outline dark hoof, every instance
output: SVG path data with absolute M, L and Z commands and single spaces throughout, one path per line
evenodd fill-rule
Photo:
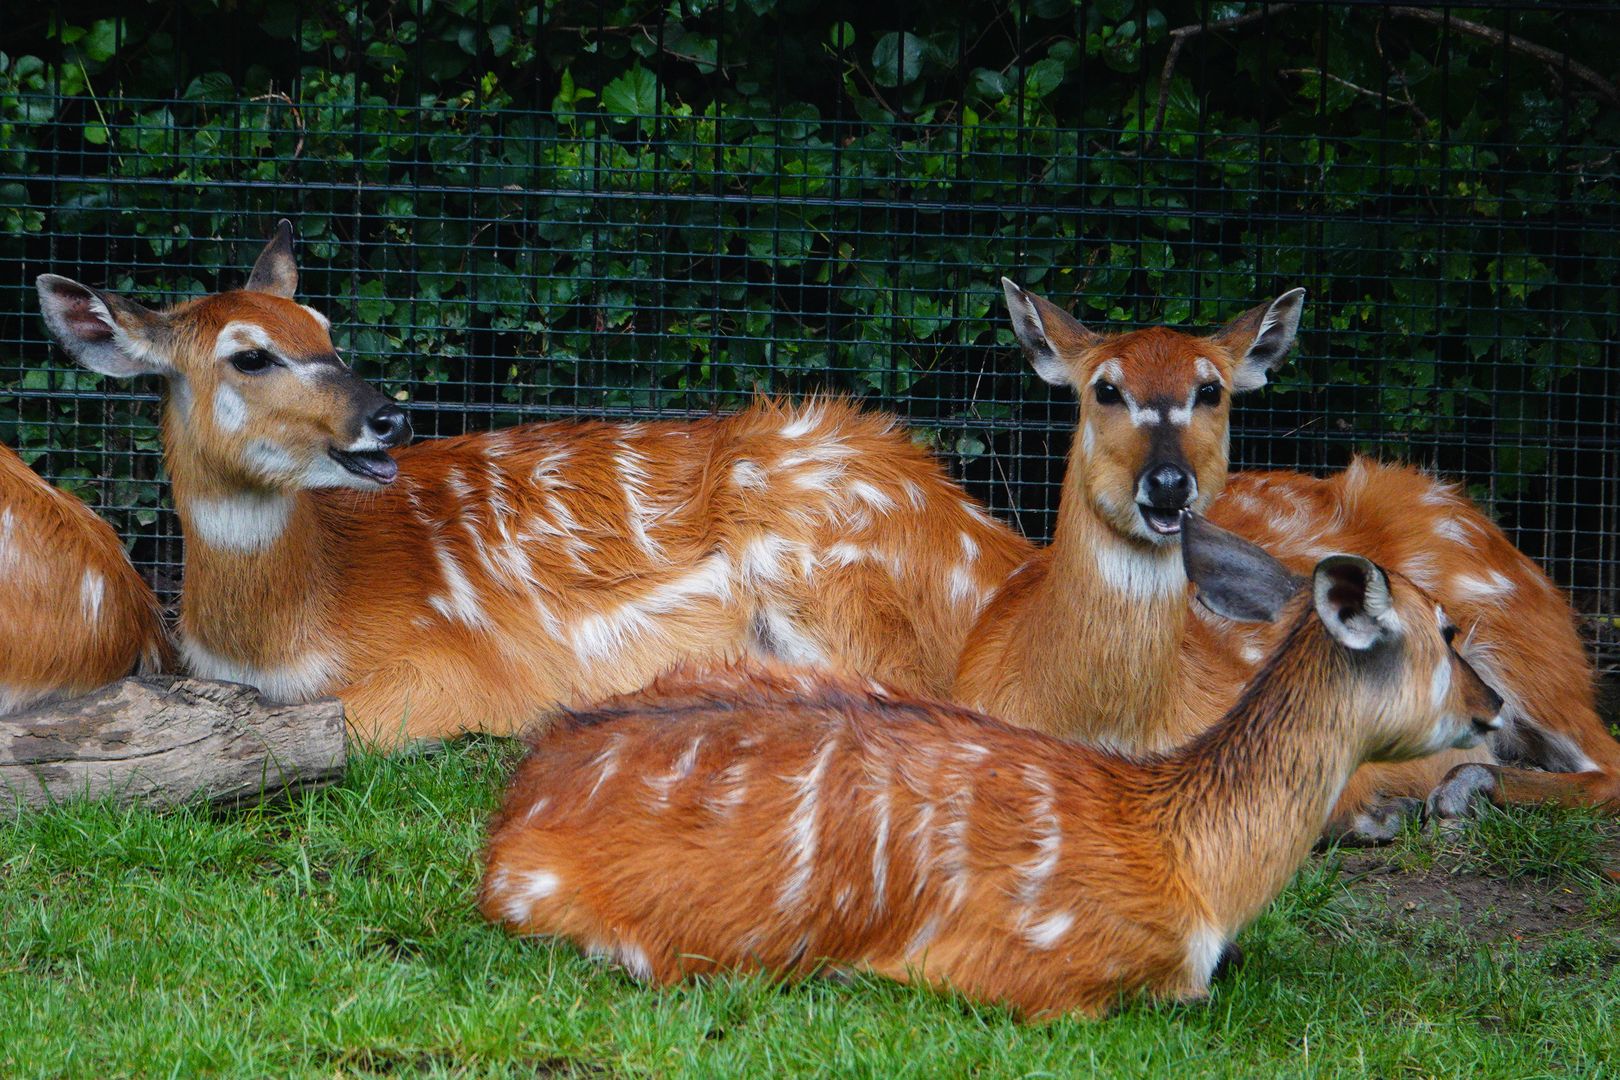
M 1383 797 L 1369 804 L 1353 818 L 1346 830 L 1336 836 L 1326 837 L 1345 846 L 1374 846 L 1390 843 L 1399 836 L 1407 820 L 1420 818 L 1424 804 L 1417 799 L 1408 797 Z
M 1465 763 L 1452 769 L 1428 797 L 1425 807 L 1426 815 L 1431 822 L 1440 823 L 1453 822 L 1472 817 L 1481 803 L 1488 803 L 1496 787 L 1496 778 L 1490 769 L 1477 763 Z

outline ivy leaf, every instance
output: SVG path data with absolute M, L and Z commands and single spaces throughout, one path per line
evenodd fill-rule
M 973 70 L 969 81 L 971 93 L 976 97 L 989 102 L 997 102 L 1006 96 L 1011 88 L 1010 82 L 1005 75 L 998 71 L 980 67 Z
M 657 84 L 655 74 L 637 64 L 607 84 L 602 93 L 602 103 L 609 112 L 621 117 L 649 116 L 655 112 L 657 103 Z
M 116 53 L 118 40 L 121 36 L 121 21 L 114 19 L 104 19 L 94 22 L 82 40 L 82 47 L 87 57 L 95 62 L 105 62 Z
M 906 85 L 918 79 L 922 73 L 926 44 L 922 39 L 908 32 L 902 33 L 890 32 L 879 39 L 872 55 L 876 83 L 890 88 L 901 85 L 901 79 Z

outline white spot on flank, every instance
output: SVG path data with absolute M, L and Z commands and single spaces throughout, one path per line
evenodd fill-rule
M 876 789 L 873 797 L 874 841 L 872 860 L 873 900 L 873 915 L 881 913 L 885 907 L 886 899 L 888 860 L 888 841 L 890 825 L 890 812 L 889 775 L 887 767 L 880 765 L 875 780 Z
M 271 546 L 284 533 L 292 507 L 292 497 L 277 493 L 232 495 L 214 499 L 194 499 L 183 507 L 183 518 L 192 537 L 213 548 L 240 553 L 261 551 Z
M 1187 967 L 1195 986 L 1206 987 L 1227 947 L 1226 937 L 1213 927 L 1203 924 L 1189 935 L 1187 946 Z
M 799 545 L 779 535 L 766 533 L 749 541 L 743 548 L 739 564 L 740 576 L 748 585 L 761 586 L 772 584 L 783 576 L 782 557 Z
M 225 433 L 232 434 L 239 432 L 246 424 L 249 416 L 247 406 L 240 394 L 235 388 L 222 382 L 215 390 L 213 398 L 213 414 L 216 426 Z
M 646 782 L 655 794 L 656 806 L 660 808 L 667 803 L 672 790 L 682 780 L 691 775 L 704 737 L 700 735 L 693 738 L 688 746 L 678 758 L 673 762 L 669 771 L 660 776 L 646 778 Z
M 820 410 L 815 408 L 807 408 L 782 427 L 780 434 L 784 437 L 791 438 L 797 438 L 809 433 L 821 420 Z
M 613 610 L 586 615 L 576 625 L 572 634 L 573 649 L 581 659 L 590 660 L 611 655 L 637 638 L 656 634 L 660 628 L 653 616 L 669 614 L 685 607 L 692 601 L 703 598 L 728 599 L 731 594 L 731 564 L 725 554 L 716 552 L 707 557 L 690 573 L 655 587 L 639 598 L 626 601 Z
M 761 490 L 766 487 L 767 479 L 764 471 L 756 462 L 745 460 L 739 460 L 733 466 L 731 475 L 732 481 L 737 487 L 747 490 Z
M 1515 589 L 1515 583 L 1503 573 L 1494 569 L 1488 569 L 1483 576 L 1460 574 L 1453 580 L 1452 586 L 1457 595 L 1467 600 L 1501 606 L 1506 603 L 1507 597 Z
M 618 771 L 618 755 L 624 739 L 623 734 L 615 734 L 609 738 L 607 745 L 593 760 L 592 764 L 601 770 L 586 797 L 587 804 L 594 798 L 601 786 Z
M 15 537 L 15 514 L 11 507 L 0 508 L 0 570 L 13 570 L 21 560 L 21 546 Z
M 613 959 L 638 981 L 647 982 L 652 979 L 652 967 L 648 958 L 642 949 L 630 943 L 621 941 L 613 949 Z
M 1460 544 L 1466 544 L 1470 542 L 1470 534 L 1471 524 L 1461 517 L 1441 517 L 1434 522 L 1433 531 L 1442 538 Z
M 959 534 L 959 539 L 964 559 L 969 562 L 977 561 L 980 551 L 978 543 L 965 531 Z
M 81 610 L 85 618 L 92 622 L 99 618 L 103 602 L 106 583 L 105 578 L 97 571 L 86 569 L 81 578 L 79 594 Z
M 1420 552 L 1409 556 L 1400 564 L 1399 569 L 1418 586 L 1426 591 L 1434 591 L 1439 579 L 1439 569 L 1432 554 Z
M 1459 500 L 1456 489 L 1453 485 L 1436 481 L 1419 497 L 1420 501 L 1428 505 L 1446 507 L 1455 505 Z
M 868 481 L 856 479 L 849 482 L 848 489 L 851 496 L 870 505 L 876 510 L 885 512 L 891 509 L 896 505 L 893 499 L 887 494 Z
M 560 877 L 555 873 L 543 870 L 534 870 L 519 875 L 522 880 L 522 890 L 532 902 L 542 900 L 554 894 L 560 886 Z
M 911 506 L 916 510 L 922 510 L 927 499 L 922 488 L 917 482 L 907 479 L 902 482 L 902 487 Z
M 778 897 L 778 906 L 784 910 L 792 907 L 801 900 L 810 882 L 817 852 L 819 788 L 837 745 L 834 737 L 828 737 L 817 752 L 814 762 L 807 771 L 790 779 L 799 797 L 788 822 L 786 845 L 788 856 L 793 868 L 785 878 Z
M 977 610 L 984 600 L 984 596 L 972 572 L 964 566 L 954 566 L 949 575 L 949 598 L 953 604 L 970 604 Z
M 435 537 L 434 550 L 445 585 L 445 592 L 429 597 L 428 604 L 446 618 L 458 621 L 469 627 L 482 629 L 490 627 L 490 622 L 481 605 L 478 595 L 448 545 L 441 539 Z
M 805 635 L 789 615 L 779 607 L 772 605 L 761 608 L 756 616 L 764 625 L 766 640 L 757 643 L 766 655 L 792 663 L 815 664 L 824 662 L 825 658 L 821 649 L 812 639 Z
M 1068 912 L 1056 912 L 1028 926 L 1023 933 L 1024 940 L 1033 947 L 1042 950 L 1053 949 L 1074 924 L 1074 916 Z
M 1026 907 L 1033 909 L 1048 879 L 1058 866 L 1062 842 L 1062 827 L 1054 809 L 1054 789 L 1049 775 L 1037 766 L 1026 764 L 1023 768 L 1024 781 L 1035 793 L 1030 816 L 1035 853 L 1031 860 L 1021 865 L 1017 871 L 1020 899 Z

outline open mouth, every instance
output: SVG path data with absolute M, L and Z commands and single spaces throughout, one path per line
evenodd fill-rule
M 1158 508 L 1138 503 L 1140 514 L 1150 530 L 1159 535 L 1178 535 L 1181 531 L 1181 519 L 1182 508 Z
M 372 482 L 385 485 L 394 480 L 398 471 L 397 463 L 383 450 L 354 452 L 344 451 L 333 448 L 328 450 L 329 457 L 351 474 Z

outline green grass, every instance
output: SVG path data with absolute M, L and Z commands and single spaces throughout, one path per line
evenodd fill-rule
M 653 993 L 559 945 L 511 939 L 480 921 L 472 907 L 482 827 L 515 751 L 490 739 L 418 759 L 357 758 L 346 783 L 283 806 L 217 813 L 195 809 L 160 815 L 79 804 L 0 825 L 0 1075 L 776 1076 L 1070 1076 L 1094 1073 L 1180 1076 L 1595 1076 L 1620 1061 L 1620 988 L 1613 925 L 1620 916 L 1620 889 L 1601 872 L 1600 826 L 1581 815 L 1497 814 L 1464 835 L 1404 837 L 1389 856 L 1413 874 L 1484 870 L 1581 897 L 1592 922 L 1525 947 L 1481 944 L 1472 913 L 1398 926 L 1341 871 L 1339 854 L 1313 860 L 1279 902 L 1242 938 L 1247 960 L 1204 1006 L 1130 1005 L 1109 1021 L 1022 1026 L 998 1010 L 872 980 L 779 986 L 760 979 L 724 980 Z

